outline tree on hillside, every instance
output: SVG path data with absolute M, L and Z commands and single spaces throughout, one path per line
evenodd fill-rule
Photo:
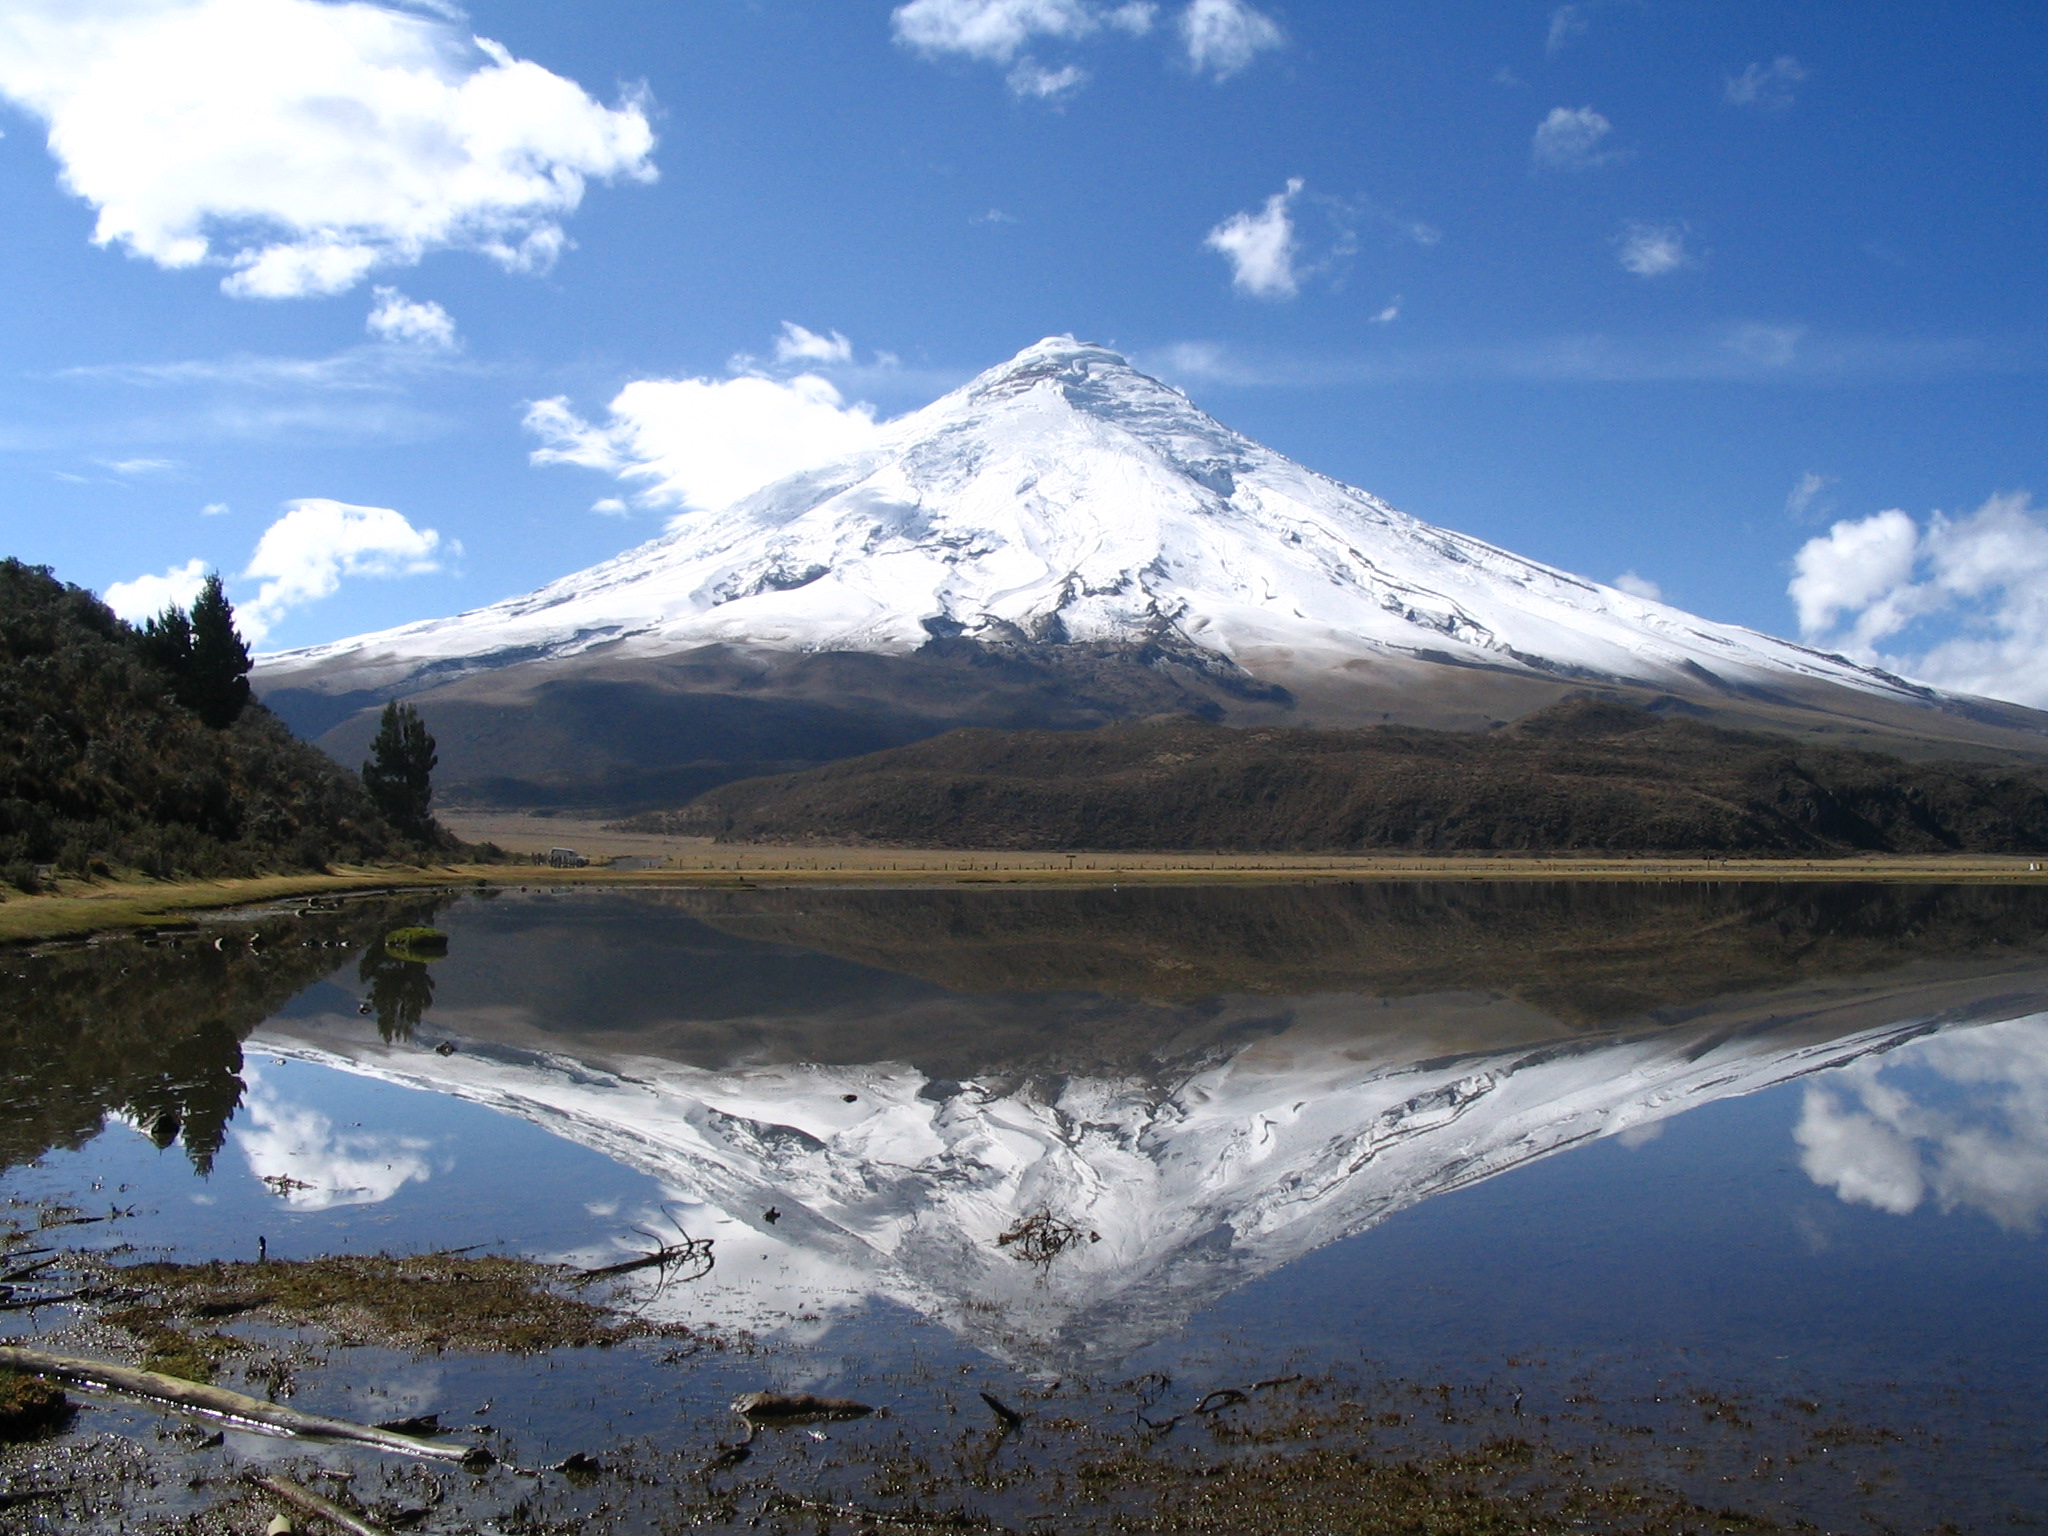
M 210 573 L 189 613 L 173 605 L 143 625 L 135 640 L 143 657 L 171 678 L 174 697 L 214 729 L 224 729 L 235 721 L 252 698 L 247 675 L 252 667 L 248 649 L 234 623 L 234 615 L 218 573 Z
M 438 762 L 435 740 L 412 705 L 390 701 L 385 708 L 370 756 L 361 769 L 363 783 L 373 802 L 402 833 L 421 842 L 433 841 L 435 832 L 429 809 L 432 795 L 431 775 Z
M 220 574 L 209 573 L 191 611 L 191 675 L 194 707 L 206 724 L 222 730 L 239 716 L 252 697 L 248 676 L 252 664 L 249 651 L 234 623 L 233 610 L 224 593 Z

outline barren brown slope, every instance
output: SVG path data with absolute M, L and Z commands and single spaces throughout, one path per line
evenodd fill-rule
M 1921 763 L 1714 727 L 1603 700 L 1570 700 L 1493 733 L 1474 734 L 1389 727 L 1361 731 L 1234 730 L 1183 719 L 1114 726 L 1088 733 L 969 730 L 813 770 L 728 784 L 637 825 L 734 841 L 842 841 L 994 849 L 1605 851 L 1835 855 L 1852 853 L 2031 852 L 2048 848 L 2048 776 L 2042 770 Z

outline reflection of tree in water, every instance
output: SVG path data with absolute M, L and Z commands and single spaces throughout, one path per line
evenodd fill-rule
M 245 925 L 165 935 L 162 940 L 112 939 L 93 945 L 61 945 L 9 956 L 0 990 L 0 1169 L 31 1163 L 53 1148 L 77 1149 L 99 1134 L 109 1112 L 121 1113 L 163 1148 L 179 1142 L 199 1173 L 209 1172 L 244 1092 L 242 1040 L 278 1007 L 399 923 L 427 921 L 445 900 L 411 900 L 351 902 L 344 910 L 301 918 L 269 917 Z
M 365 953 L 359 965 L 359 979 L 369 990 L 369 1000 L 376 1015 L 381 1038 L 387 1043 L 411 1040 L 425 1012 L 433 1005 L 435 986 L 425 961 L 398 958 L 378 944 Z

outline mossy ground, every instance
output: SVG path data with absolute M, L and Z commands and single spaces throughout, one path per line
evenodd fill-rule
M 60 1428 L 70 1420 L 74 1411 L 63 1391 L 43 1379 L 0 1367 L 0 1441 L 12 1442 L 28 1440 Z
M 563 1291 L 572 1277 L 563 1269 L 516 1258 L 430 1253 L 410 1256 L 340 1255 L 288 1262 L 151 1263 L 116 1267 L 108 1277 L 119 1287 L 142 1292 L 144 1299 L 105 1313 L 104 1320 L 131 1333 L 160 1361 L 188 1363 L 209 1371 L 202 1377 L 165 1362 L 150 1367 L 203 1380 L 240 1344 L 216 1325 L 235 1317 L 293 1327 L 316 1327 L 341 1346 L 375 1345 L 418 1355 L 448 1352 L 530 1354 L 552 1349 L 611 1346 L 636 1337 L 689 1336 L 686 1329 L 646 1321 Z

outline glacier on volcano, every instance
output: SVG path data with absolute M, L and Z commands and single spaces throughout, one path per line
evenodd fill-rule
M 1044 340 L 923 409 L 890 423 L 873 449 L 777 481 L 720 510 L 685 514 L 665 536 L 528 594 L 467 613 L 263 658 L 266 685 L 321 673 L 346 674 L 350 686 L 400 691 L 515 662 L 588 654 L 654 657 L 719 643 L 793 652 L 860 651 L 900 655 L 953 636 L 993 644 L 1145 644 L 1261 679 L 1326 675 L 1362 661 L 1445 661 L 1543 678 L 1624 680 L 1653 687 L 1764 686 L 1799 678 L 1922 703 L 1933 695 L 1888 674 L 1562 572 L 1412 517 L 1233 432 L 1114 352 L 1064 337 Z

